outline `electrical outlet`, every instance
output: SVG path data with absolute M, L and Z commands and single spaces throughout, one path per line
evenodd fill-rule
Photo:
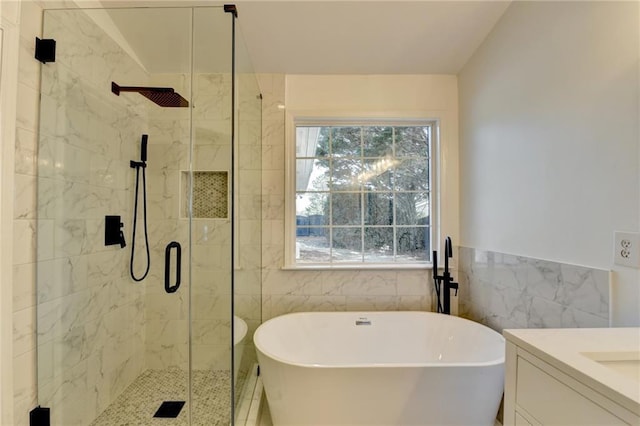
M 619 265 L 637 268 L 640 268 L 640 233 L 624 232 L 614 232 L 614 263 Z

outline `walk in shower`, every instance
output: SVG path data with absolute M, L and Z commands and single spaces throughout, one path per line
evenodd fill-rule
M 38 149 L 37 304 L 38 405 L 50 408 L 51 424 L 64 426 L 133 424 L 232 425 L 246 374 L 250 374 L 256 360 L 250 337 L 261 321 L 261 96 L 241 35 L 233 7 L 197 7 L 193 8 L 64 9 L 44 11 L 43 39 L 56 41 L 55 59 L 42 65 L 39 145 Z

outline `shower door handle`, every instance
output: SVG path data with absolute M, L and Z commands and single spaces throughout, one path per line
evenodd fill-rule
M 173 241 L 167 245 L 165 251 L 165 291 L 168 293 L 173 293 L 177 291 L 180 285 L 181 281 L 181 245 L 177 242 Z M 175 283 L 172 287 L 170 284 L 171 274 L 171 251 L 174 247 L 176 250 L 176 274 Z

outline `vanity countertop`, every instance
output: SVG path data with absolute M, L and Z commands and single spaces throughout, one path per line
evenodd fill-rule
M 634 413 L 640 417 L 640 328 L 623 328 L 569 329 L 510 329 L 503 332 L 506 339 L 534 355 Z

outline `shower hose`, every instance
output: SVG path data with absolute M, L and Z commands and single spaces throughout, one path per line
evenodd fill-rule
M 135 164 L 136 172 L 135 199 L 134 206 L 132 239 L 131 250 L 130 273 L 133 280 L 137 282 L 142 281 L 148 275 L 150 268 L 150 253 L 147 226 L 146 174 L 145 172 L 146 166 L 145 161 Z M 134 262 L 135 250 L 138 209 L 140 168 L 142 171 L 143 201 L 143 225 L 145 241 L 147 262 L 145 272 L 141 277 L 136 277 L 134 271 Z

